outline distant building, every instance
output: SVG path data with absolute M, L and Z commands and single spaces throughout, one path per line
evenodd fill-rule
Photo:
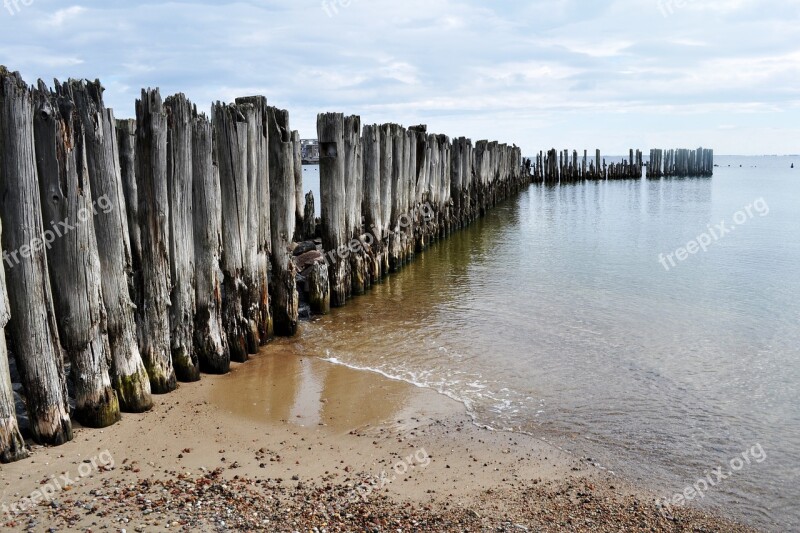
M 319 144 L 317 139 L 303 139 L 301 142 L 301 152 L 303 164 L 319 164 L 320 154 Z

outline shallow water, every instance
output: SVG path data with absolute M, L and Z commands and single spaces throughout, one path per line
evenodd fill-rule
M 231 373 L 220 380 L 211 395 L 212 402 L 237 415 L 257 422 L 286 423 L 312 429 L 322 427 L 340 434 L 377 426 L 390 426 L 401 429 L 420 416 L 446 416 L 460 410 L 458 404 L 442 405 L 435 394 L 419 395 L 419 390 L 399 380 L 377 379 L 373 373 L 356 371 L 343 365 L 331 364 L 318 357 L 303 356 L 305 346 L 300 338 L 276 339 L 245 365 L 235 365 Z M 431 401 L 431 396 L 435 396 L 436 402 Z
M 605 182 L 551 187 L 533 186 L 470 227 L 422 254 L 413 264 L 330 316 L 304 325 L 291 350 L 357 368 L 369 369 L 447 394 L 465 404 L 477 423 L 539 434 L 577 453 L 588 454 L 602 466 L 672 496 L 719 467 L 732 475 L 709 488 L 699 503 L 724 508 L 725 513 L 775 531 L 800 529 L 800 393 L 800 168 L 799 157 L 716 158 L 720 167 L 713 178 Z M 734 229 L 681 262 L 674 257 L 677 250 L 723 221 Z M 729 466 L 747 450 L 747 462 L 736 472 Z M 671 253 L 676 264 L 664 268 L 658 257 Z M 306 172 L 306 188 L 314 187 L 314 169 Z

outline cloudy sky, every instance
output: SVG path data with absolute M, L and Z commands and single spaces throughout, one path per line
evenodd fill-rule
M 364 122 L 427 123 L 431 131 L 476 139 L 489 138 L 521 145 L 526 154 L 548 147 L 602 149 L 605 154 L 620 153 L 630 148 L 711 146 L 723 154 L 800 154 L 800 0 L 569 0 L 503 1 L 475 0 L 333 0 L 137 2 L 126 0 L 0 0 L 0 63 L 21 72 L 26 80 L 78 77 L 100 78 L 106 88 L 106 101 L 121 117 L 132 116 L 140 87 L 159 86 L 164 96 L 182 91 L 204 110 L 213 102 L 253 94 L 266 94 L 271 104 L 290 110 L 292 125 L 304 137 L 316 137 L 316 114 L 325 110 L 361 115 Z

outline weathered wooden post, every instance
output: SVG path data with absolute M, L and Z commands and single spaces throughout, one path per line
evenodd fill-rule
M 391 223 L 393 187 L 393 126 L 389 124 L 380 125 L 380 191 L 381 221 L 380 234 L 376 236 L 381 240 L 381 266 L 382 276 L 388 274 L 390 269 L 389 254 L 389 235 L 392 228 Z
M 331 305 L 330 296 L 330 292 L 329 269 L 324 260 L 316 263 L 311 267 L 311 270 L 307 277 L 307 289 L 309 301 L 309 305 L 312 313 L 320 315 L 329 314 Z
M 565 177 L 561 175 L 562 169 L 561 161 L 562 153 L 557 151 L 553 149 L 550 156 L 552 168 L 553 183 L 560 183 L 565 180 Z
M 709 149 L 708 152 L 707 175 L 712 176 L 713 176 L 714 170 L 714 149 Z
M 199 362 L 194 346 L 195 292 L 194 233 L 192 199 L 192 173 L 193 163 L 192 140 L 192 105 L 182 93 L 166 98 L 164 105 L 167 117 L 167 184 L 169 203 L 169 251 L 171 286 L 169 314 L 170 318 L 170 336 L 172 360 L 177 379 L 184 382 L 192 382 L 200 380 Z
M 301 141 L 299 131 L 292 131 L 293 155 L 294 187 L 295 193 L 295 229 L 294 242 L 300 242 L 304 240 L 303 229 L 304 231 L 304 201 L 302 151 Z
M 305 196 L 305 203 L 303 223 L 303 239 L 314 239 L 316 235 L 316 211 L 314 195 L 312 191 L 309 191 Z
M 53 301 L 49 281 L 48 264 L 41 236 L 44 232 L 34 148 L 33 111 L 30 91 L 18 73 L 11 73 L 0 66 L 0 213 L 5 231 L 2 235 L 3 258 L 7 274 L 7 286 L 12 320 L 10 324 L 13 351 L 25 392 L 32 433 L 37 442 L 53 445 L 62 444 L 72 439 L 72 432 L 61 348 L 53 308 Z
M 145 412 L 152 407 L 151 385 L 139 348 L 134 312 L 134 304 L 130 297 L 131 245 L 127 211 L 120 164 L 123 159 L 130 157 L 130 163 L 135 159 L 132 153 L 121 158 L 118 149 L 115 122 L 112 110 L 105 108 L 102 98 L 103 89 L 99 82 L 71 81 L 69 85 L 70 94 L 80 116 L 86 141 L 88 172 L 93 198 L 98 203 L 102 200 L 107 207 L 95 215 L 95 232 L 100 260 L 102 291 L 107 318 L 107 330 L 112 356 L 110 368 L 112 385 L 116 391 L 121 410 L 134 413 Z M 131 174 L 135 177 L 134 169 L 127 169 Z
M 414 189 L 415 197 L 413 203 L 415 214 L 413 252 L 422 252 L 428 247 L 430 239 L 430 225 L 427 218 L 429 214 L 431 155 L 432 151 L 428 142 L 427 125 L 422 124 L 409 128 L 413 135 L 415 158 L 413 171 L 416 183 Z
M 248 129 L 246 120 L 235 105 L 226 105 L 218 102 L 213 106 L 212 119 L 215 161 L 218 166 L 221 190 L 223 252 L 220 264 L 223 275 L 223 305 L 222 309 L 223 323 L 228 340 L 231 360 L 235 362 L 244 362 L 248 360 L 248 346 L 253 344 L 252 331 L 243 306 L 244 295 L 244 263 L 248 232 L 248 220 L 247 216 L 248 194 L 247 157 Z
M 92 199 L 87 166 L 85 139 L 80 119 L 68 94 L 58 86 L 61 98 L 52 92 L 39 80 L 38 90 L 34 91 L 34 143 L 40 187 L 42 213 L 46 230 L 43 237 L 47 253 L 54 306 L 60 341 L 71 362 L 70 378 L 74 386 L 75 400 L 75 418 L 85 426 L 99 428 L 110 426 L 120 420 L 119 402 L 110 382 L 108 362 L 111 356 L 106 329 L 105 310 L 102 301 L 100 262 L 94 228 L 94 212 L 109 207 L 104 201 L 98 205 Z M 64 228 L 70 228 L 69 235 L 59 235 L 50 227 L 57 227 L 65 222 Z
M 601 166 L 601 153 L 599 149 L 596 149 L 595 158 L 595 167 L 596 177 L 597 179 L 604 178 L 604 176 L 601 176 L 600 172 Z
M 373 283 L 378 282 L 383 276 L 381 255 L 382 249 L 381 229 L 383 226 L 381 204 L 381 148 L 380 127 L 376 125 L 365 125 L 363 129 L 362 142 L 363 147 L 364 203 L 364 216 L 366 233 L 370 238 L 370 270 L 369 275 Z
M 464 225 L 469 224 L 472 220 L 471 214 L 473 210 L 471 203 L 472 191 L 473 183 L 472 178 L 474 170 L 474 149 L 471 139 L 465 139 L 465 143 L 463 149 L 463 157 L 462 170 L 463 174 L 462 183 L 463 187 L 462 192 L 462 212 L 464 212 Z
M 629 169 L 628 167 L 629 172 L 627 176 L 628 178 L 633 177 L 634 171 L 633 173 L 634 165 L 634 151 L 631 147 L 631 149 L 629 149 Z
M 411 155 L 411 141 L 408 130 L 404 127 L 400 127 L 399 132 L 402 149 L 402 158 L 399 170 L 399 180 L 396 192 L 398 195 L 398 207 L 396 224 L 399 240 L 399 263 L 402 267 L 410 261 L 409 231 L 413 226 L 413 222 L 410 217 L 409 212 L 410 163 Z
M 406 222 L 405 233 L 406 238 L 404 254 L 406 263 L 412 260 L 416 251 L 416 231 L 418 228 L 416 217 L 417 212 L 416 205 L 417 154 L 417 133 L 411 129 L 406 130 L 406 137 L 405 154 L 407 166 L 405 181 L 405 197 L 403 203 L 403 210 Z
M 484 216 L 487 206 L 487 194 L 489 167 L 488 149 L 489 145 L 488 141 L 484 140 L 477 141 L 475 152 L 476 170 L 476 179 L 478 184 L 477 201 L 476 207 L 478 216 Z M 555 155 L 555 149 L 551 152 Z M 552 162 L 555 163 L 555 158 Z
M 345 305 L 348 293 L 348 271 L 349 263 L 347 259 L 347 226 L 345 158 L 344 131 L 344 116 L 339 113 L 326 113 L 318 115 L 317 124 L 320 147 L 320 184 L 322 208 L 321 224 L 323 245 L 329 259 L 330 304 L 334 307 L 340 307 Z
M 571 173 L 571 180 L 574 182 L 578 181 L 578 155 L 577 150 L 573 150 L 572 156 Z
M 345 171 L 346 181 L 345 191 L 346 195 L 346 234 L 348 245 L 360 239 L 362 222 L 363 182 L 363 169 L 361 141 L 361 120 L 359 116 L 345 116 L 344 122 Z M 348 270 L 350 279 L 348 296 L 364 294 L 366 282 L 365 277 L 365 255 L 361 244 L 357 246 L 350 246 L 348 254 L 349 266 Z
M 130 264 L 132 271 L 130 275 L 131 293 L 134 302 L 141 301 L 142 282 L 141 277 L 141 232 L 139 227 L 138 200 L 138 193 L 136 181 L 136 121 L 132 119 L 118 119 L 116 123 L 116 129 L 120 168 L 120 174 L 126 207 L 128 232 L 130 240 Z
M 674 172 L 675 153 L 675 149 L 667 149 L 664 155 L 665 156 L 664 165 L 664 176 L 672 176 Z
M 586 180 L 587 178 L 587 174 L 588 154 L 588 150 L 584 149 L 584 153 L 582 163 L 581 175 L 581 179 Z
M 450 162 L 451 152 L 450 138 L 445 135 L 441 134 L 436 136 L 439 149 L 438 171 L 439 173 L 438 181 L 439 189 L 439 194 L 440 230 L 439 237 L 442 238 L 448 236 L 450 229 L 450 174 L 451 166 Z
M 228 373 L 230 366 L 230 352 L 222 318 L 222 286 L 220 264 L 222 249 L 222 220 L 220 184 L 218 168 L 213 164 L 213 136 L 211 124 L 205 115 L 198 115 L 195 107 L 192 118 L 192 183 L 193 233 L 195 253 L 195 291 L 194 344 L 201 371 L 216 374 Z
M 0 462 L 7 463 L 23 459 L 28 455 L 19 427 L 16 415 L 14 396 L 11 379 L 5 333 L 5 327 L 11 317 L 5 278 L 5 267 L 0 264 Z M 0 220 L 0 241 L 2 241 L 2 224 Z
M 403 237 L 399 222 L 403 211 L 403 199 L 405 195 L 405 186 L 404 174 L 407 167 L 405 160 L 405 129 L 398 125 L 392 124 L 392 168 L 391 179 L 392 187 L 389 244 L 389 263 L 392 273 L 397 271 L 403 266 L 403 248 L 402 243 Z
M 296 272 L 290 248 L 295 230 L 296 211 L 295 200 L 294 151 L 288 111 L 268 106 L 267 124 L 269 147 L 269 170 L 270 192 L 272 288 L 273 323 L 275 334 L 282 336 L 292 336 L 296 334 L 298 323 L 299 299 L 296 287 Z
M 440 208 L 439 201 L 441 188 L 440 183 L 442 176 L 439 170 L 440 166 L 440 154 L 438 140 L 437 136 L 433 134 L 426 134 L 426 142 L 427 184 L 428 200 L 433 215 L 430 223 L 426 227 L 426 240 L 424 244 L 426 246 L 438 238 L 440 225 Z
M 464 173 L 464 159 L 463 152 L 465 149 L 465 143 L 466 139 L 462 138 L 453 139 L 452 146 L 452 155 L 450 169 L 450 193 L 453 205 L 453 222 L 455 227 L 460 227 L 462 212 L 462 201 L 461 194 L 463 185 Z
M 268 275 L 271 250 L 271 191 L 270 183 L 269 138 L 267 99 L 261 95 L 235 99 L 237 107 L 247 121 L 247 143 L 246 147 L 247 175 L 247 197 L 246 210 L 249 229 L 246 238 L 244 261 L 245 294 L 248 302 L 245 308 L 245 315 L 249 320 L 251 332 L 248 346 L 250 353 L 258 353 L 258 346 L 267 343 L 273 332 L 273 320 L 269 297 L 269 280 Z
M 152 392 L 156 394 L 168 393 L 176 389 L 176 374 L 172 363 L 170 331 L 170 290 L 172 282 L 170 274 L 170 222 L 167 161 L 167 117 L 158 89 L 141 91 L 141 99 L 136 101 L 137 127 L 137 170 L 136 174 L 139 205 L 139 223 L 142 247 L 142 301 L 137 302 L 137 308 L 140 348 L 150 380 Z

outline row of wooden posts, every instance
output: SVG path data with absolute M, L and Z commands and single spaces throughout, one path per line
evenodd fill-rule
M 446 236 L 482 215 L 497 202 L 518 191 L 531 180 L 524 170 L 521 151 L 518 147 L 486 141 L 473 142 L 463 137 L 451 140 L 445 135 L 429 134 L 425 125 L 406 128 L 396 124 L 368 125 L 361 129 L 360 117 L 329 113 L 318 116 L 318 132 L 320 147 L 320 175 L 322 202 L 322 245 L 329 255 L 315 267 L 329 277 L 330 294 L 318 294 L 312 286 L 309 299 L 322 305 L 311 311 L 324 312 L 327 305 L 342 306 L 351 296 L 361 294 L 385 275 L 401 268 L 433 241 Z
M 594 160 L 589 160 L 588 151 L 584 150 L 583 157 L 579 160 L 578 152 L 574 149 L 571 155 L 568 150 L 559 151 L 552 149 L 545 153 L 540 151 L 533 166 L 532 173 L 534 183 L 556 184 L 561 183 L 573 183 L 589 180 L 624 179 L 642 179 L 642 167 L 647 167 L 646 176 L 655 178 L 666 177 L 713 176 L 714 158 L 713 150 L 700 148 L 696 150 L 681 149 L 664 151 L 659 149 L 651 150 L 649 162 L 645 164 L 641 150 L 630 149 L 628 158 L 616 163 L 607 164 L 605 158 L 601 159 L 600 149 L 596 150 Z
M 538 183 L 554 184 L 559 183 L 574 183 L 589 180 L 622 179 L 640 179 L 642 175 L 643 160 L 641 151 L 630 149 L 629 158 L 619 163 L 613 163 L 607 164 L 605 158 L 601 159 L 600 149 L 595 150 L 595 156 L 593 160 L 589 158 L 588 151 L 584 149 L 583 156 L 579 161 L 578 151 L 573 150 L 571 157 L 568 150 L 559 151 L 552 149 L 545 153 L 540 150 L 533 168 L 533 182 Z
M 9 462 L 27 456 L 17 419 L 7 354 L 12 352 L 23 388 L 31 435 L 37 443 L 56 445 L 72 440 L 72 419 L 90 427 L 105 427 L 119 420 L 121 412 L 144 412 L 153 406 L 152 394 L 171 393 L 180 381 L 197 381 L 202 373 L 226 373 L 231 361 L 244 362 L 274 335 L 291 336 L 298 330 L 299 284 L 314 312 L 325 313 L 401 267 L 432 242 L 478 218 L 499 201 L 530 184 L 529 167 L 516 146 L 429 134 L 424 126 L 405 128 L 395 124 L 361 126 L 360 117 L 329 113 L 318 116 L 322 218 L 316 220 L 313 194 L 303 197 L 299 134 L 290 129 L 287 111 L 268 106 L 265 97 L 241 98 L 230 104 L 214 103 L 210 120 L 181 94 L 162 100 L 158 90 L 142 90 L 134 120 L 118 120 L 104 105 L 100 82 L 76 81 L 29 87 L 19 75 L 0 66 L 0 215 L 4 269 L 0 267 L 0 461 Z
M 668 150 L 654 149 L 650 151 L 650 162 L 647 168 L 647 178 L 673 177 L 708 176 L 713 176 L 714 166 L 714 149 L 705 149 L 701 147 L 695 150 L 683 149 L 672 149 Z

